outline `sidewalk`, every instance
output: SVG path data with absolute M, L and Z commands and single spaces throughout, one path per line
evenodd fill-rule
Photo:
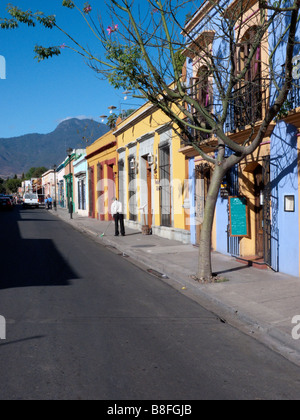
M 161 276 L 162 280 L 168 283 L 215 314 L 220 320 L 238 328 L 245 333 L 252 336 L 300 367 L 300 340 L 292 339 L 292 330 L 296 325 L 291 324 L 293 317 L 300 314 L 300 279 L 268 270 L 262 270 L 239 263 L 232 257 L 214 252 L 212 255 L 213 271 L 226 280 L 221 283 L 203 285 L 193 279 L 197 271 L 198 249 L 191 245 L 184 245 L 180 242 L 172 241 L 155 236 L 146 236 L 135 230 L 126 228 L 126 237 L 114 237 L 114 225 L 74 214 L 72 221 L 66 210 L 50 211 L 82 232 L 91 235 L 98 242 L 119 253 L 121 258 L 127 258 L 135 264 L 142 265 L 142 268 L 154 270 L 156 275 Z M 101 236 L 107 228 L 105 235 Z

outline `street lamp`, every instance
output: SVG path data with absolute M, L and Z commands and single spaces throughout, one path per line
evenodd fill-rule
M 53 165 L 54 173 L 54 184 L 55 192 L 54 207 L 55 211 L 57 211 L 57 198 L 56 183 L 56 175 L 57 165 Z
M 133 93 L 129 90 L 125 90 L 127 91 L 123 92 L 124 98 L 124 100 L 127 100 L 128 99 L 128 95 L 131 95 Z
M 110 114 L 112 114 L 115 109 L 117 109 L 117 107 L 113 106 L 109 106 L 108 109 L 110 110 Z
M 68 198 L 68 202 L 70 217 L 72 220 L 73 216 L 73 206 L 71 190 L 72 186 L 72 182 L 71 165 L 71 158 L 73 151 L 72 147 L 67 149 L 67 154 L 69 158 L 69 179 Z

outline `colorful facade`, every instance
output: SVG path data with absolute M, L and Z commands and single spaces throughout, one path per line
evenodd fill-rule
M 52 197 L 56 196 L 55 195 L 54 175 L 54 170 L 52 168 L 45 173 L 43 174 L 41 178 L 42 180 L 42 188 L 44 196 L 47 197 L 48 197 L 49 194 Z
M 299 250 L 299 141 L 300 115 L 300 88 L 298 79 L 293 81 L 293 87 L 286 103 L 286 112 L 277 120 L 271 123 L 259 148 L 234 168 L 223 181 L 216 207 L 212 241 L 214 250 L 237 257 L 242 261 L 261 267 L 268 266 L 277 271 L 299 276 L 300 265 Z M 269 97 L 272 101 L 272 93 L 264 88 L 263 82 L 269 75 L 269 58 L 268 54 L 277 43 L 280 35 L 285 29 L 279 23 L 268 39 L 264 38 L 251 65 L 251 77 L 256 77 L 253 86 L 260 86 L 260 92 L 251 91 L 252 99 L 249 105 L 248 123 L 242 107 L 230 110 L 226 125 L 227 136 L 240 144 L 247 139 L 254 123 L 257 131 L 266 113 Z M 190 147 L 180 149 L 189 161 L 191 224 L 192 243 L 198 244 L 207 191 L 209 187 L 212 168 Z M 188 23 L 186 29 L 198 43 L 204 45 L 216 56 L 222 44 L 222 51 L 227 49 L 221 36 L 213 32 L 207 16 L 211 13 L 213 19 L 219 19 L 212 7 L 212 3 L 206 1 Z M 259 23 L 259 3 L 254 1 L 249 3 L 245 9 L 242 23 L 235 28 L 243 42 L 239 47 L 241 52 L 236 56 L 236 67 L 244 66 L 241 62 L 246 55 L 247 44 Z M 230 196 L 244 197 L 247 204 L 247 235 L 235 236 L 231 233 L 230 204 Z M 191 79 L 201 79 L 204 73 L 204 62 L 187 48 L 185 52 L 187 59 L 186 65 L 187 85 Z M 216 105 L 214 81 L 206 80 L 205 86 L 199 85 L 198 98 L 210 112 Z M 278 48 L 273 61 L 280 67 L 280 73 L 285 62 L 284 49 Z M 249 92 L 245 90 L 243 100 L 246 104 Z M 227 14 L 236 3 L 228 3 Z M 300 60 L 299 55 L 295 60 L 296 65 Z M 259 102 L 255 103 L 255 98 L 259 98 Z M 216 24 L 215 28 L 221 27 Z
M 178 152 L 180 147 L 180 138 L 176 135 L 168 118 L 160 111 L 148 103 L 137 110 L 125 120 L 119 124 L 114 134 L 117 139 L 119 191 L 119 200 L 123 203 L 123 207 L 127 210 L 125 214 L 127 226 L 167 238 L 179 240 L 186 243 L 190 243 L 190 233 L 187 227 L 184 205 L 185 169 L 185 157 Z
M 52 196 L 54 201 L 56 195 L 56 202 L 58 207 L 68 209 L 68 211 L 72 210 L 72 213 L 77 212 L 79 213 L 78 196 L 78 179 L 85 174 L 84 169 L 86 167 L 84 159 L 85 155 L 85 149 L 74 149 L 69 157 L 66 158 L 57 168 L 55 172 L 55 182 L 56 194 L 55 196 L 54 184 L 53 187 L 53 191 Z M 83 166 L 80 167 L 82 159 L 84 162 Z M 86 197 L 86 191 L 83 196 Z
M 86 155 L 86 151 L 80 155 L 76 155 L 73 163 L 74 171 L 74 202 L 75 212 L 82 216 L 88 216 L 88 187 L 87 189 L 88 181 L 88 173 Z
M 76 151 L 60 165 L 57 171 L 57 193 L 59 206 L 68 208 L 68 201 L 73 202 L 73 211 L 103 221 L 112 221 L 111 208 L 113 198 L 117 196 L 122 203 L 126 225 L 147 234 L 152 233 L 163 237 L 197 245 L 199 243 L 205 204 L 213 169 L 212 165 L 201 158 L 192 146 L 184 146 L 173 128 L 172 123 L 165 114 L 152 104 L 146 103 L 123 121 L 118 121 L 117 127 L 97 140 L 84 151 Z M 268 266 L 277 271 L 300 276 L 299 183 L 300 99 L 299 73 L 300 65 L 300 45 L 296 46 L 295 79 L 286 104 L 286 112 L 270 125 L 259 148 L 228 173 L 222 183 L 215 211 L 212 238 L 212 246 L 214 250 L 262 267 Z M 193 94 L 210 113 L 221 106 L 214 97 L 215 87 L 213 79 L 207 76 L 205 56 L 192 51 L 193 42 L 206 48 L 216 56 L 227 48 L 221 35 L 213 31 L 211 24 L 216 18 L 215 29 L 222 26 L 222 18 L 213 8 L 213 4 L 206 0 L 186 25 L 185 32 L 189 34 L 190 45 L 185 49 L 186 63 L 184 70 L 186 86 L 193 80 L 205 80 Z M 232 104 L 226 122 L 226 136 L 242 145 L 254 126 L 254 132 L 260 128 L 267 109 L 267 102 L 272 99 L 271 87 L 263 90 L 263 81 L 269 78 L 269 52 L 277 42 L 283 28 L 278 24 L 276 29 L 263 39 L 251 66 L 253 81 L 261 90 L 248 92 L 240 88 L 235 96 L 247 103 L 249 114 L 246 119 L 243 107 Z M 241 67 L 241 60 L 245 59 L 252 35 L 259 24 L 259 3 L 254 0 L 246 4 L 244 12 L 244 21 L 235 28 L 242 40 L 236 60 L 236 65 Z M 247 204 L 247 234 L 233 235 L 231 227 L 230 197 L 243 198 Z M 285 61 L 284 52 L 279 46 L 273 60 L 281 69 Z M 207 138 L 205 152 L 214 154 L 214 150 L 209 144 L 215 139 Z M 232 13 L 237 2 L 228 2 L 226 13 Z
M 112 221 L 111 208 L 112 203 L 118 189 L 118 180 L 117 151 L 117 142 L 112 130 L 97 140 L 90 146 L 86 150 L 86 156 L 88 172 L 89 217 L 104 221 Z
M 65 165 L 63 161 L 58 167 L 56 171 L 56 175 L 57 193 L 57 205 L 61 208 L 65 208 L 66 206 L 65 184 L 65 177 L 64 179 L 65 173 Z

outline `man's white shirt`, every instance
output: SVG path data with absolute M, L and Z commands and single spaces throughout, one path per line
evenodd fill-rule
M 114 201 L 111 207 L 111 214 L 114 215 L 118 213 L 121 214 L 123 213 L 122 203 L 118 201 Z

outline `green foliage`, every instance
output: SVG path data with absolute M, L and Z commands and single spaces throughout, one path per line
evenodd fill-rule
M 107 120 L 107 125 L 111 128 L 109 129 L 113 129 L 116 125 L 116 122 L 118 118 L 118 115 L 114 113 L 110 115 Z
M 124 110 L 121 114 L 117 115 L 116 113 L 111 114 L 108 118 L 107 121 L 107 125 L 111 128 L 109 129 L 114 129 L 116 125 L 116 123 L 119 117 L 123 118 L 122 119 L 122 120 L 127 118 L 128 117 L 134 112 L 135 112 L 135 109 L 129 109 L 125 111 Z
M 186 60 L 186 57 L 182 54 L 183 50 L 180 50 L 175 53 L 175 63 L 177 72 L 180 74 L 182 73 L 182 70 Z
M 5 194 L 6 192 L 5 183 L 4 179 L 0 178 L 0 194 Z
M 117 42 L 111 41 L 106 44 L 106 58 L 110 61 L 117 64 L 117 69 L 109 72 L 108 76 L 108 80 L 110 84 L 114 87 L 118 89 L 133 89 L 136 81 L 142 72 L 143 73 L 140 63 L 141 57 L 142 59 L 142 54 L 138 46 L 120 46 Z
M 64 7 L 71 8 L 69 9 L 74 9 L 75 7 L 75 5 L 73 1 L 71 0 L 63 0 L 62 5 Z
M 10 19 L 6 19 L 0 18 L 0 29 L 14 29 L 19 27 L 19 23 L 24 24 L 30 27 L 35 27 L 37 22 L 43 26 L 48 29 L 51 29 L 56 26 L 56 20 L 55 15 L 51 15 L 47 16 L 42 12 L 38 11 L 34 13 L 30 11 L 24 11 L 17 7 L 8 3 L 7 10 L 11 17 Z M 50 57 L 59 55 L 62 53 L 58 47 L 51 47 L 47 48 L 40 46 L 36 46 L 35 49 L 36 54 L 35 58 L 38 58 L 38 61 L 41 61 Z M 65 2 L 70 4 L 66 7 L 72 8 L 71 2 Z
M 53 15 L 47 16 L 43 16 L 45 15 L 39 16 L 37 15 L 36 17 L 37 21 L 43 25 L 45 27 L 51 29 L 55 26 L 55 16 Z
M 283 119 L 288 116 L 289 112 L 289 111 L 293 109 L 293 103 L 291 101 L 287 100 L 286 101 L 282 106 L 280 110 L 275 119 L 275 122 L 277 122 Z
M 7 9 L 8 12 L 12 17 L 16 23 L 19 22 L 33 27 L 35 26 L 34 15 L 29 11 L 23 11 L 19 8 L 16 6 L 11 5 L 13 4 L 8 4 Z
M 3 22 L 11 22 L 16 27 L 20 23 L 25 24 L 32 27 L 36 27 L 36 21 L 44 26 L 44 27 L 52 29 L 55 25 L 55 15 L 51 15 L 47 16 L 42 12 L 38 11 L 34 13 L 30 11 L 24 11 L 17 7 L 10 4 L 8 4 L 7 9 L 8 13 L 11 15 L 12 19 L 8 20 L 4 18 Z
M 0 28 L 3 29 L 16 29 L 18 26 L 18 22 L 12 19 L 0 19 Z
M 5 182 L 5 186 L 6 192 L 13 194 L 18 192 L 18 188 L 20 188 L 22 184 L 22 182 L 21 180 L 17 178 L 18 179 L 12 178 L 14 179 L 9 179 Z
M 129 109 L 127 110 L 122 112 L 121 115 L 122 119 L 124 119 L 128 117 L 137 110 L 135 109 Z
M 28 180 L 32 179 L 33 178 L 40 178 L 42 174 L 48 171 L 49 170 L 45 167 L 41 167 L 35 168 L 37 167 L 32 167 L 25 175 L 25 179 Z
M 277 9 L 285 7 L 287 7 L 289 4 L 290 3 L 289 0 L 278 0 L 280 1 L 275 1 L 272 5 L 273 8 L 277 8 Z
M 34 50 L 36 54 L 35 58 L 37 58 L 39 62 L 54 56 L 57 56 L 61 54 L 61 52 L 60 48 L 56 47 L 50 47 L 46 48 L 41 46 L 35 46 Z

